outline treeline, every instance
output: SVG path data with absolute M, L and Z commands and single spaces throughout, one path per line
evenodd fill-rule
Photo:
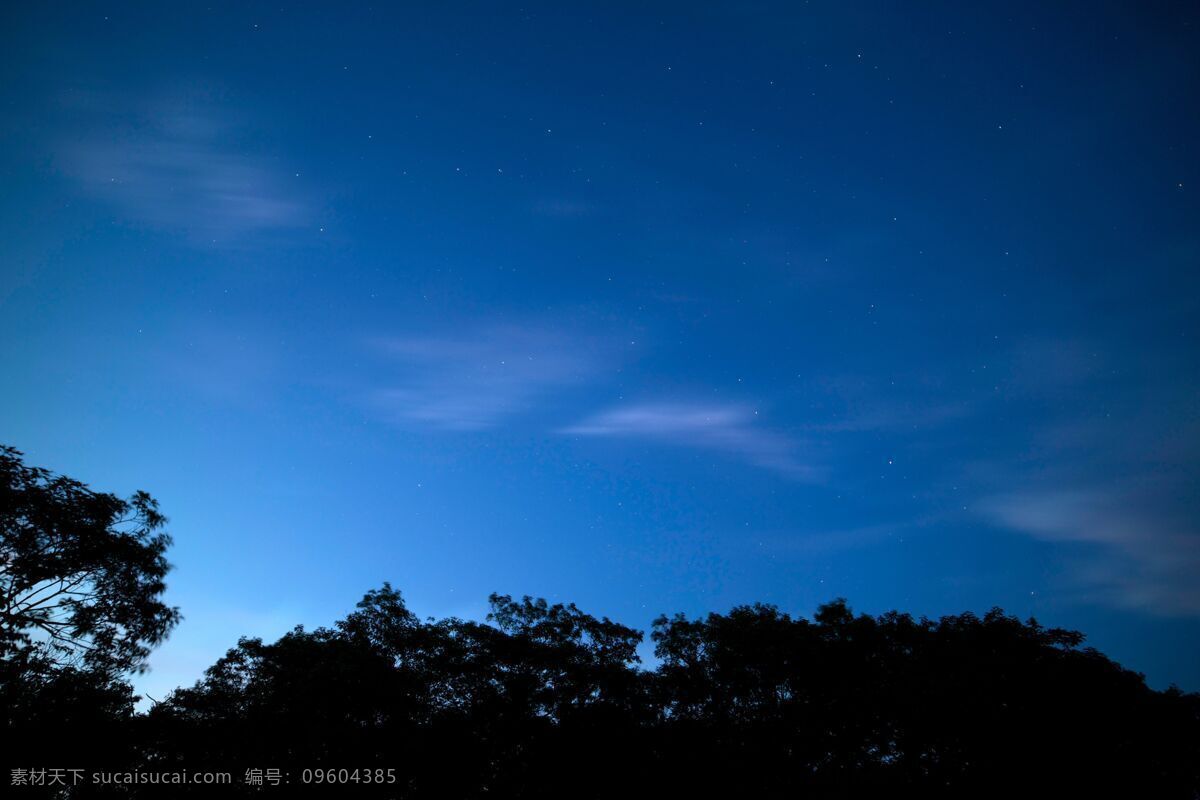
M 30 763 L 162 771 L 233 770 L 236 785 L 171 787 L 170 796 L 232 796 L 273 790 L 246 784 L 247 770 L 276 771 L 290 782 L 279 796 L 466 797 L 615 797 L 651 791 L 662 796 L 834 797 L 890 795 L 934 797 L 1079 796 L 1195 797 L 1200 783 L 1200 698 L 1175 691 L 1157 692 L 1098 652 L 1080 647 L 1082 636 L 991 612 L 982 618 L 967 614 L 930 621 L 894 613 L 878 617 L 853 614 L 841 601 L 822 606 L 811 622 L 759 604 L 700 619 L 659 618 L 651 634 L 660 663 L 654 670 L 637 669 L 640 632 L 563 605 L 493 595 L 490 624 L 454 619 L 422 622 L 406 608 L 399 593 L 387 586 L 366 595 L 355 611 L 332 628 L 296 629 L 273 643 L 244 638 L 192 688 L 181 689 L 143 715 L 132 714 L 132 692 L 121 682 L 90 684 L 85 673 L 36 685 L 22 702 L 5 704 L 18 755 Z M 342 770 L 359 770 L 358 783 L 338 788 L 311 770 Z M 130 796 L 167 796 L 163 787 L 133 786 Z M 386 771 L 363 784 L 365 770 Z
M 181 688 L 143 713 L 134 713 L 135 698 L 118 664 L 47 638 L 10 602 L 14 586 L 28 583 L 33 554 L 24 563 L 9 557 L 9 606 L 0 675 L 6 770 L 0 782 L 12 783 L 14 770 L 31 767 L 84 769 L 83 781 L 64 787 L 15 785 L 5 796 L 235 797 L 239 796 L 447 798 L 774 797 L 1108 797 L 1197 798 L 1200 794 L 1200 695 L 1148 689 L 1143 678 L 1084 645 L 1082 635 L 993 612 L 928 620 L 903 614 L 855 615 L 841 600 L 822 606 L 810 621 L 759 604 L 701 618 L 660 617 L 650 632 L 657 664 L 645 669 L 636 655 L 644 633 L 567 605 L 493 595 L 487 621 L 418 619 L 389 584 L 368 593 L 353 611 L 330 628 L 296 629 L 274 642 L 243 638 L 191 688 Z M 31 531 L 50 504 L 18 510 L 11 490 L 0 518 L 8 531 Z M 153 785 L 146 776 L 230 772 L 229 785 Z M 62 516 L 49 536 L 23 542 L 40 550 L 64 548 L 72 520 Z M 141 774 L 131 786 L 87 782 L 92 772 Z M 148 546 L 159 538 L 153 517 L 134 531 Z M 25 483 L 29 493 L 53 478 L 43 474 Z M 174 610 L 146 606 L 161 621 Z M 79 641 L 102 650 L 104 643 L 84 635 Z M 119 643 L 125 629 L 107 632 Z

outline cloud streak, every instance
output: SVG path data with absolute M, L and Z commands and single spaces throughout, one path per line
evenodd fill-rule
M 195 237 L 224 244 L 244 240 L 251 235 L 297 227 L 305 223 L 310 213 L 280 169 L 266 155 L 256 155 L 246 146 L 249 130 L 230 113 L 212 106 L 174 103 L 151 109 L 100 117 L 89 116 L 74 127 L 84 133 L 58 147 L 56 164 L 90 196 L 111 205 L 121 216 L 134 223 L 174 231 L 184 231 Z
M 549 329 L 496 324 L 459 337 L 394 337 L 376 341 L 377 348 L 394 361 L 400 374 L 393 384 L 372 393 L 372 403 L 394 421 L 431 426 L 438 429 L 465 431 L 490 429 L 539 406 L 548 394 L 592 380 L 609 360 L 604 347 L 588 340 L 578 340 Z
M 1165 513 L 1163 509 L 1177 506 L 1162 503 L 1170 487 L 1151 486 L 1140 491 L 1110 487 L 1092 487 L 1021 491 L 987 498 L 979 506 L 984 515 L 997 524 L 1043 540 L 1075 548 L 1070 563 L 1072 577 L 1084 599 L 1141 611 L 1194 615 L 1200 614 L 1200 587 L 1194 577 L 1200 573 L 1200 535 L 1187 520 Z
M 798 459 L 795 453 L 795 444 L 785 436 L 759 427 L 757 412 L 745 406 L 733 405 L 703 405 L 680 403 L 643 403 L 611 409 L 563 429 L 561 433 L 591 437 L 638 438 L 675 445 L 721 452 L 796 479 L 811 480 L 816 479 L 816 470 Z

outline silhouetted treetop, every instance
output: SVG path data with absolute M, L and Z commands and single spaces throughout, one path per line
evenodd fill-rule
M 355 789 L 360 795 L 388 797 L 608 797 L 635 792 L 667 796 L 844 797 L 848 796 L 993 797 L 1136 793 L 1140 796 L 1194 798 L 1200 783 L 1200 704 L 1196 695 L 1150 690 L 1143 679 L 1082 644 L 1082 635 L 992 612 L 921 620 L 895 611 L 877 616 L 854 613 L 842 599 L 823 605 L 810 620 L 759 603 L 693 619 L 680 614 L 655 620 L 651 636 L 659 663 L 649 670 L 637 666 L 640 632 L 565 604 L 492 594 L 489 624 L 460 619 L 418 620 L 391 586 L 383 585 L 331 629 L 294 630 L 273 644 L 245 638 L 194 687 L 178 691 L 147 716 L 148 753 L 167 765 L 245 760 L 299 767 L 312 761 L 383 764 L 397 769 L 397 786 Z
M 598 619 L 580 611 L 574 603 L 548 605 L 544 598 L 535 600 L 526 595 L 521 601 L 515 601 L 509 596 L 492 593 L 489 597 L 491 611 L 486 618 L 507 634 L 557 646 L 571 643 L 577 645 L 598 661 L 607 664 L 628 664 L 641 661 L 635 651 L 643 638 L 643 633 L 605 618 Z
M 73 666 L 117 673 L 141 669 L 151 646 L 163 640 L 179 618 L 179 612 L 160 601 L 169 565 L 164 554 L 171 540 L 161 529 L 165 522 L 154 499 L 140 490 L 128 499 L 93 491 L 82 483 L 23 463 L 22 453 L 10 447 L 0 447 L 0 654 L 7 658 L 36 658 L 55 667 Z
M 125 501 L 22 463 L 20 452 L 0 448 L 0 729 L 8 755 L 30 762 L 48 747 L 74 764 L 150 772 L 275 768 L 288 775 L 287 796 L 410 798 L 607 798 L 620 796 L 800 798 L 1200 797 L 1200 695 L 1158 690 L 1084 643 L 1083 634 L 992 611 L 927 619 L 894 611 L 875 616 L 854 612 L 842 598 L 820 606 L 810 620 L 767 604 L 741 605 L 723 614 L 659 616 L 650 631 L 657 663 L 644 669 L 637 655 L 643 632 L 566 604 L 493 593 L 486 621 L 418 618 L 389 583 L 369 592 L 343 620 L 311 631 L 299 626 L 273 642 L 243 637 L 191 687 L 181 688 L 139 716 L 121 671 L 138 668 L 179 617 L 161 602 L 167 540 L 156 503 L 142 492 Z M 305 769 L 383 769 L 391 779 L 345 787 L 301 783 Z M 170 798 L 260 796 L 261 787 L 173 785 Z M 162 786 L 73 789 L 71 796 L 164 797 Z

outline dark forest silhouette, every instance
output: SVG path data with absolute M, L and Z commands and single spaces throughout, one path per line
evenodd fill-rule
M 877 797 L 1124 796 L 1194 798 L 1200 796 L 1200 695 L 1149 689 L 1144 679 L 1083 644 L 1083 635 L 993 612 L 928 620 L 894 612 L 875 617 L 853 613 L 841 599 L 821 606 L 811 620 L 791 616 L 770 605 L 743 606 L 702 618 L 659 617 L 650 633 L 659 665 L 642 669 L 636 652 L 644 633 L 564 604 L 493 594 L 488 621 L 418 619 L 389 584 L 368 593 L 351 613 L 330 628 L 295 629 L 273 643 L 244 637 L 198 681 L 137 714 L 128 675 L 144 667 L 150 648 L 164 638 L 180 617 L 161 602 L 168 542 L 156 504 L 143 492 L 126 501 L 23 463 L 19 451 L 0 448 L 0 603 L 0 689 L 6 790 L 14 768 L 65 767 L 107 772 L 228 770 L 232 786 L 75 785 L 67 796 L 224 797 L 245 795 L 403 797 Z M 304 769 L 359 770 L 359 781 L 347 786 L 303 784 Z M 279 769 L 288 786 L 247 785 L 246 769 Z M 15 786 L 7 796 L 47 796 L 62 788 Z

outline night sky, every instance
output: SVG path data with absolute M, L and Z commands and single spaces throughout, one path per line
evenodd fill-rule
M 1200 6 L 1151 3 L 900 3 L 196 4 L 6 3 L 0 17 L 0 438 L 36 463 L 123 495 L 141 487 L 160 500 L 175 540 L 167 598 L 186 618 L 136 684 L 155 698 L 194 679 L 240 637 L 331 623 L 387 579 L 420 615 L 483 617 L 489 592 L 538 595 L 643 628 L 659 613 L 720 611 L 758 600 L 801 615 L 840 595 L 857 611 L 935 615 L 993 608 L 1086 632 L 1092 644 L 1160 687 L 1200 688 Z

